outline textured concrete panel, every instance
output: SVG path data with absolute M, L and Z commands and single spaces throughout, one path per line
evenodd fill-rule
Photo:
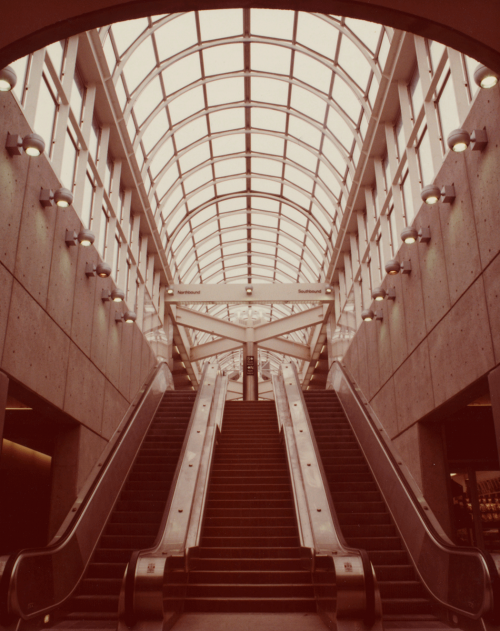
M 147 340 L 143 337 L 142 359 L 141 368 L 141 385 L 145 382 L 153 367 L 156 363 L 155 357 Z
M 379 372 L 381 385 L 385 383 L 391 376 L 393 372 L 391 341 L 390 326 L 376 326 L 378 340 L 379 358 Z
M 14 274 L 16 278 L 45 309 L 46 305 L 57 211 L 56 206 L 44 208 L 40 205 L 39 199 L 41 188 L 56 188 L 58 184 L 47 159 L 43 155 L 36 159 L 31 158 L 23 206 Z
M 394 439 L 393 443 L 395 448 L 399 453 L 403 461 L 410 471 L 420 489 L 422 490 L 422 474 L 420 458 L 420 439 L 418 427 L 418 423 L 410 427 L 405 431 Z
M 359 381 L 359 367 L 358 344 L 358 337 L 359 329 L 358 331 L 352 340 L 344 358 L 343 361 L 348 368 L 352 375 L 355 381 Z M 370 323 L 362 323 L 360 329 L 367 326 Z
M 418 248 L 421 281 L 424 306 L 426 330 L 430 331 L 449 309 L 451 304 L 449 292 L 439 210 L 423 204 L 415 222 L 417 228 L 426 227 L 430 228 L 431 241 L 427 244 L 415 244 Z
M 399 275 L 400 281 L 400 291 L 396 293 L 396 302 L 402 299 L 404 306 L 404 311 L 406 334 L 407 352 L 411 353 L 425 337 L 427 333 L 425 321 L 425 312 L 423 299 L 421 271 L 420 270 L 419 249 L 414 243 L 413 246 L 403 244 L 400 254 L 401 260 L 407 261 L 411 261 L 412 269 L 410 275 Z
M 106 375 L 116 388 L 120 388 L 120 379 L 121 351 L 121 339 L 123 334 L 124 324 L 115 322 L 115 315 L 118 311 L 120 314 L 122 308 L 120 304 L 110 302 L 107 303 L 109 311 L 109 325 L 107 337 L 106 371 Z
M 14 281 L 2 362 L 2 368 L 10 375 L 58 407 L 63 407 L 70 340 L 51 318 L 43 310 L 18 282 Z
M 468 181 L 467 172 L 465 166 L 465 159 L 463 155 L 450 152 L 439 174 L 438 185 L 454 183 L 456 198 L 453 204 L 439 204 L 439 213 L 441 224 L 447 275 L 451 302 L 452 306 L 479 275 L 481 271 L 481 264 Z
M 79 435 L 80 437 L 79 425 L 75 423 L 70 426 L 60 429 L 56 437 L 52 461 L 51 474 L 52 478 L 51 485 L 51 501 L 49 527 L 49 539 L 54 536 L 73 504 L 76 498 L 78 467 Z
M 77 485 L 77 493 L 79 492 L 107 444 L 106 440 L 85 427 L 80 425 L 79 453 L 78 456 L 78 470 L 76 483 Z
M 68 369 L 66 391 L 64 402 L 64 411 L 83 424 L 99 434 L 101 428 L 104 398 L 105 377 L 76 345 L 71 344 L 69 355 L 70 359 Z
M 121 340 L 120 374 L 120 384 L 119 389 L 122 395 L 129 401 L 131 401 L 130 390 L 131 373 L 132 349 L 134 327 L 128 325 L 122 327 Z
M 142 354 L 142 334 L 136 324 L 126 324 L 128 327 L 133 329 L 132 346 L 131 363 L 130 386 L 130 401 L 134 398 L 138 391 L 141 384 Z
M 128 402 L 112 384 L 106 380 L 105 387 L 104 402 L 101 435 L 108 440 L 111 438 L 116 428 L 120 423 L 124 416 L 129 406 Z
M 92 330 L 91 351 L 90 356 L 92 360 L 102 372 L 106 372 L 108 336 L 110 331 L 111 310 L 114 314 L 115 307 L 110 301 L 102 302 L 102 290 L 112 290 L 112 282 L 110 278 L 103 279 L 96 276 L 96 289 L 94 297 L 94 305 Z M 117 326 L 114 321 L 114 315 L 112 327 Z
M 383 309 L 384 315 L 384 319 L 383 326 L 389 327 L 390 333 L 391 353 L 393 370 L 397 369 L 405 359 L 408 353 L 406 333 L 405 310 L 402 285 L 410 282 L 408 278 L 398 275 L 391 279 L 391 284 L 395 289 L 397 297 L 395 301 L 384 300 L 384 302 L 376 304 L 376 309 Z
M 398 421 L 395 391 L 394 380 L 390 379 L 380 390 L 374 398 L 369 402 L 380 421 L 391 438 L 393 438 L 398 432 Z
M 73 309 L 71 329 L 71 338 L 87 356 L 91 356 L 91 349 L 92 331 L 94 311 L 94 301 L 96 290 L 100 280 L 95 277 L 87 278 L 85 274 L 86 263 L 97 264 L 99 261 L 99 257 L 96 251 L 92 246 L 88 247 L 79 246 L 78 251 L 77 268 L 76 270 Z
M 367 356 L 366 329 L 368 324 L 372 326 L 380 323 L 371 322 L 362 325 L 357 334 L 358 360 L 359 360 L 358 367 L 358 376 L 356 380 L 358 385 L 365 396 L 368 400 L 369 388 L 368 374 L 370 367 L 370 363 Z M 375 357 L 372 361 L 376 361 Z
M 8 319 L 13 281 L 13 276 L 4 266 L 0 264 L 0 286 L 2 289 L 0 293 L 0 362 L 1 362 Z
M 70 229 L 78 232 L 80 228 L 75 212 L 71 209 L 58 209 L 55 228 L 47 301 L 47 311 L 51 316 L 67 334 L 71 334 L 75 280 L 78 256 L 78 246 L 67 246 L 65 242 L 66 230 Z
M 476 281 L 428 336 L 433 384 L 436 402 L 436 406 L 444 402 L 483 375 L 494 366 L 494 357 L 482 276 Z
M 379 362 L 378 336 L 378 331 L 377 327 L 369 326 L 365 326 L 366 344 L 366 349 L 368 360 L 369 369 L 368 372 L 368 391 L 366 395 L 369 401 L 379 389 L 381 385 Z
M 498 228 L 498 202 L 500 198 L 500 156 L 498 148 L 500 144 L 500 95 L 498 89 L 480 91 L 477 97 L 473 108 L 466 120 L 464 127 L 469 131 L 486 128 L 488 143 L 483 151 L 467 151 L 464 156 L 466 163 L 470 193 L 472 198 L 482 267 L 485 268 L 489 263 L 500 251 L 500 232 Z
M 426 339 L 415 350 L 395 373 L 394 377 L 397 409 L 398 413 L 398 428 L 401 433 L 409 426 L 429 412 L 435 407 L 431 376 L 428 345 Z
M 498 255 L 486 269 L 483 274 L 484 287 L 488 313 L 490 330 L 493 343 L 494 355 L 496 364 L 500 364 L 500 255 Z
M 23 136 L 31 132 L 29 127 L 16 102 L 15 98 L 11 95 L 3 95 L 0 104 L 0 119 L 2 123 L 2 130 L 0 136 L 0 218 L 1 222 L 0 239 L 0 261 L 12 272 L 14 272 L 20 224 L 27 178 L 31 159 L 26 156 L 19 156 L 11 157 L 5 147 L 8 132 Z

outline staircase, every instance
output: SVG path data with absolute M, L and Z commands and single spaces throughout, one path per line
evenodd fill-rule
M 310 570 L 302 569 L 298 536 L 286 454 L 280 439 L 274 402 L 259 401 L 255 402 L 226 402 L 222 430 L 215 450 L 201 542 L 195 562 L 195 569 L 190 572 L 184 612 L 317 612 Z
M 133 551 L 151 546 L 156 538 L 194 403 L 196 393 L 167 391 L 161 402 L 151 426 L 139 451 L 128 478 L 78 590 L 68 604 L 63 613 L 64 618 L 54 626 L 60 629 L 102 629 L 117 628 L 118 598 L 125 569 Z
M 438 620 L 434 614 L 433 602 L 427 597 L 425 590 L 419 581 L 407 553 L 352 430 L 335 391 L 304 392 L 305 399 L 332 497 L 344 537 L 348 545 L 366 550 L 375 569 L 382 602 L 384 629 L 445 629 L 449 628 Z

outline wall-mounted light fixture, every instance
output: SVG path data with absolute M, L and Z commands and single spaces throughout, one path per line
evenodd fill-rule
M 17 76 L 14 70 L 10 65 L 0 70 L 0 92 L 6 92 L 12 90 L 15 86 L 17 82 Z
M 54 205 L 54 203 L 59 207 L 64 208 L 69 207 L 73 202 L 73 196 L 72 192 L 65 188 L 59 188 L 55 192 L 50 189 L 41 189 L 40 197 L 39 198 L 40 202 L 43 207 L 49 207 Z
M 380 309 L 379 311 L 375 311 L 374 316 L 374 320 L 377 321 L 382 321 L 383 319 L 383 313 Z
M 385 265 L 384 267 L 387 274 L 392 275 L 398 274 L 401 268 L 401 267 L 400 263 L 396 260 L 389 260 Z
M 367 310 L 363 310 L 361 314 L 361 317 L 363 321 L 372 321 L 374 317 L 374 312 L 370 309 L 365 309 Z
M 418 230 L 414 227 L 407 227 L 402 230 L 400 235 L 403 242 L 407 244 L 411 244 L 415 243 L 417 239 L 422 243 L 428 243 L 430 240 L 430 231 L 429 227 L 423 227 Z
M 463 152 L 470 146 L 471 150 L 482 151 L 488 142 L 487 135 L 485 130 L 474 130 L 470 135 L 465 129 L 456 129 L 450 133 L 447 139 L 447 143 L 450 149 L 451 149 L 455 152 Z
M 333 287 L 330 285 L 325 288 L 325 293 L 328 294 L 332 294 L 333 290 Z
M 120 323 L 118 322 L 132 323 L 136 321 L 137 317 L 136 313 L 132 311 L 127 311 L 124 313 L 120 313 L 118 311 L 115 315 L 115 322 Z
M 401 273 L 404 274 L 410 274 L 412 270 L 411 263 L 410 259 L 406 261 L 403 261 L 401 265 Z
M 82 229 L 79 233 L 77 238 L 81 246 L 87 247 L 93 244 L 95 240 L 95 236 L 94 233 L 87 229 Z
M 43 153 L 45 147 L 45 143 L 43 139 L 40 135 L 33 133 L 27 135 L 23 138 L 18 135 L 9 133 L 7 137 L 6 148 L 10 156 L 15 156 L 22 155 L 23 152 L 32 157 L 36 157 Z
M 433 205 L 440 201 L 443 203 L 451 203 L 456 199 L 455 190 L 453 185 L 444 185 L 441 189 L 435 185 L 430 185 L 423 188 L 420 194 L 423 201 L 429 205 Z
M 101 298 L 103 302 L 109 301 L 118 302 L 122 302 L 125 298 L 125 294 L 121 289 L 116 288 L 112 290 L 103 289 L 101 293 Z
M 253 291 L 253 286 L 251 285 L 247 285 L 245 289 L 247 295 L 252 295 Z
M 381 287 L 376 287 L 372 292 L 372 298 L 376 301 L 382 301 L 386 298 L 390 300 L 396 300 L 396 295 L 394 288 L 389 288 L 386 290 Z
M 173 295 L 174 293 L 174 289 L 170 287 L 169 288 L 168 286 L 166 291 L 168 295 Z
M 499 74 L 483 65 L 479 64 L 476 68 L 474 72 L 474 80 L 478 86 L 485 89 L 494 87 L 498 83 L 499 79 Z
M 95 276 L 96 275 L 102 278 L 110 277 L 111 271 L 111 267 L 106 263 L 102 262 L 96 265 L 89 263 L 86 264 L 85 273 L 87 277 Z

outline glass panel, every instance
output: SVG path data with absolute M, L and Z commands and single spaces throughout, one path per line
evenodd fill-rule
M 251 30 L 253 34 L 264 36 L 291 40 L 293 36 L 293 30 L 294 14 L 290 11 L 286 11 L 263 9 L 251 9 Z
M 288 97 L 288 83 L 285 81 L 262 78 L 256 77 L 252 77 L 251 82 L 252 100 L 271 103 L 286 106 Z
M 244 64 L 243 61 L 243 44 L 229 44 L 231 45 L 216 46 L 208 48 L 203 51 L 203 55 L 205 75 L 207 76 L 232 72 L 243 71 Z
M 151 37 L 146 38 L 132 54 L 125 65 L 123 71 L 129 92 L 132 93 L 135 89 L 144 79 L 147 74 L 152 70 L 156 63 Z
M 307 13 L 301 12 L 298 17 L 297 40 L 300 43 L 314 50 L 331 59 L 334 59 L 336 51 L 338 35 L 338 30 L 334 27 L 330 25 L 324 20 Z
M 171 94 L 195 81 L 201 79 L 201 73 L 200 58 L 198 53 L 193 53 L 165 69 L 162 73 L 165 89 L 167 94 Z
M 135 40 L 139 35 L 139 34 L 147 28 L 148 22 L 146 18 L 140 18 L 140 19 L 121 22 L 118 22 L 112 25 L 111 30 L 119 56 L 121 57 L 123 54 Z
M 291 50 L 283 47 L 265 44 L 251 43 L 251 66 L 253 70 L 268 72 L 286 75 L 290 75 L 291 54 Z
M 195 17 L 194 13 L 186 13 L 175 18 L 156 31 L 155 36 L 156 44 L 160 61 L 167 59 L 183 50 L 197 44 L 197 35 Z
M 174 99 L 174 101 L 170 103 L 169 108 L 170 117 L 173 125 L 189 117 L 200 110 L 204 109 L 205 105 L 203 90 L 200 86 L 191 90 Z
M 243 34 L 243 13 L 241 9 L 222 10 L 205 10 L 199 12 L 201 36 L 203 40 L 210 40 L 217 39 L 239 35 Z
M 148 116 L 155 108 L 163 98 L 163 95 L 159 79 L 155 77 L 141 93 L 134 106 L 134 111 L 136 116 L 137 124 L 140 126 Z

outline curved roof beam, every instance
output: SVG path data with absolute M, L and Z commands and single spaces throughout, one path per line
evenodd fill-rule
M 216 197 L 202 204 L 196 209 L 187 214 L 179 223 L 175 229 L 169 236 L 169 242 L 165 250 L 167 255 L 170 253 L 172 242 L 183 227 L 194 215 L 215 203 L 241 197 L 254 197 L 263 198 L 285 203 L 298 211 L 313 223 L 325 239 L 327 246 L 327 254 L 332 255 L 333 251 L 330 241 L 329 236 L 319 222 L 309 213 L 299 205 L 290 200 L 285 201 L 282 197 L 274 194 L 256 191 L 246 191 L 239 193 L 230 193 Z M 161 235 L 163 238 L 163 230 Z

